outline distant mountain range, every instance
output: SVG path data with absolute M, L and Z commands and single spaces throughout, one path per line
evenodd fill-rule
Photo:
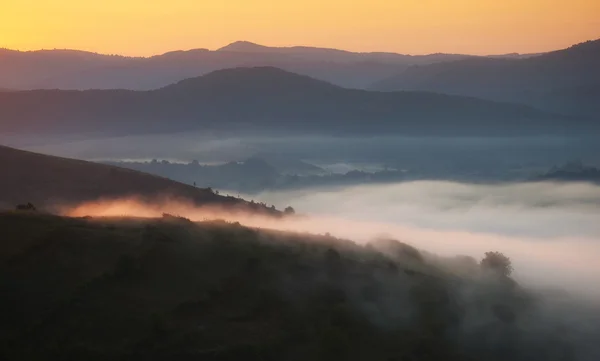
M 325 82 L 271 67 L 240 68 L 217 71 L 201 77 L 190 79 L 153 91 L 105 90 L 80 91 L 44 90 L 0 93 L 0 132 L 52 134 L 81 133 L 110 134 L 136 134 L 178 131 L 223 131 L 233 135 L 237 132 L 328 134 L 334 135 L 357 134 L 454 135 L 509 135 L 587 133 L 591 124 L 546 113 L 521 105 L 507 104 L 472 98 L 420 92 L 380 92 L 346 89 Z
M 399 74 L 374 84 L 370 89 L 387 91 L 408 90 L 426 91 L 483 98 L 492 100 L 524 103 L 553 112 L 598 117 L 600 110 L 600 39 L 576 45 L 569 48 L 523 59 L 506 59 L 478 57 L 426 65 L 416 65 Z
M 423 65 L 445 61 L 457 60 L 472 57 L 467 55 L 437 54 L 414 56 L 392 53 L 357 53 L 339 50 L 309 47 L 268 47 L 244 41 L 239 41 L 214 51 L 203 49 L 196 49 L 185 51 L 175 51 L 146 58 L 138 58 L 108 55 L 72 50 L 47 50 L 23 52 L 4 49 L 0 49 L 0 88 L 28 90 L 33 89 L 115 89 L 148 90 L 159 88 L 187 78 L 200 76 L 216 70 L 238 67 L 271 66 L 324 80 L 340 86 L 355 88 L 367 88 L 375 82 L 393 76 L 413 65 Z M 509 54 L 500 57 L 522 57 L 529 55 Z
M 11 208 L 18 204 L 30 202 L 39 207 L 53 207 L 57 205 L 74 204 L 82 202 L 133 196 L 152 201 L 170 197 L 191 202 L 199 206 L 209 205 L 231 210 L 247 210 L 277 215 L 277 211 L 258 204 L 253 204 L 237 198 L 220 196 L 205 188 L 198 188 L 161 177 L 133 170 L 108 165 L 51 156 L 0 146 L 0 163 L 2 167 L 2 175 L 0 179 L 0 208 Z

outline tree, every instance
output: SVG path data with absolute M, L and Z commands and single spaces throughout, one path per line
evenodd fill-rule
M 29 202 L 26 204 L 20 204 L 16 206 L 16 210 L 17 210 L 36 211 L 36 207 L 31 203 Z
M 487 269 L 507 277 L 511 274 L 513 270 L 512 263 L 509 257 L 500 252 L 486 252 L 484 257 L 480 263 L 482 268 Z
M 289 206 L 285 208 L 284 213 L 287 215 L 291 215 L 295 214 L 295 209 L 290 206 Z

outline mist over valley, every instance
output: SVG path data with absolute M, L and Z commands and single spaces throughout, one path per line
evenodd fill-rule
M 596 361 L 600 359 L 600 175 L 600 123 L 597 90 L 600 39 L 545 53 L 478 56 L 454 54 L 408 55 L 386 52 L 357 52 L 306 46 L 268 47 L 240 40 L 217 50 L 194 49 L 146 57 L 130 57 L 73 50 L 24 51 L 0 49 L 0 318 L 0 359 L 13 360 L 310 360 Z

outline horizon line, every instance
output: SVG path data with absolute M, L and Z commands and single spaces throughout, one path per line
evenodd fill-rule
M 494 54 L 477 54 L 446 52 L 437 52 L 421 54 L 412 54 L 387 51 L 355 51 L 331 47 L 325 47 L 306 45 L 293 45 L 277 46 L 265 45 L 245 40 L 237 40 L 220 47 L 213 49 L 199 47 L 186 49 L 176 49 L 150 55 L 127 55 L 115 53 L 109 53 L 71 48 L 44 48 L 23 50 L 5 47 L 0 47 L 0 49 L 5 50 L 23 53 L 49 51 L 70 51 L 88 53 L 107 56 L 115 56 L 127 58 L 150 58 L 176 52 L 186 52 L 198 50 L 211 52 L 226 51 L 221 49 L 239 43 L 245 43 L 249 45 L 271 49 L 282 49 L 305 48 L 340 51 L 355 54 L 391 54 L 403 56 L 428 56 L 444 54 L 445 55 L 464 55 L 476 57 L 487 57 L 513 55 L 535 55 L 548 53 L 567 49 L 574 46 L 588 42 L 600 41 L 600 38 L 596 38 L 574 43 L 566 47 L 562 48 L 539 52 L 525 53 L 513 52 Z M 249 52 L 247 51 L 236 51 L 239 52 Z

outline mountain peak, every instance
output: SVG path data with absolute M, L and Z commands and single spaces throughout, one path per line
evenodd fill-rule
M 264 66 L 260 67 L 242 67 L 217 70 L 205 75 L 199 77 L 186 79 L 172 85 L 168 86 L 162 89 L 185 89 L 189 90 L 199 87 L 208 87 L 215 89 L 218 87 L 233 87 L 237 88 L 256 87 L 263 87 L 281 86 L 285 88 L 289 86 L 299 86 L 305 89 L 309 88 L 318 89 L 329 89 L 338 87 L 332 84 L 306 76 L 286 71 L 276 67 Z
M 217 50 L 218 51 L 244 52 L 252 52 L 263 51 L 269 48 L 268 47 L 251 42 L 247 41 L 236 41 Z

